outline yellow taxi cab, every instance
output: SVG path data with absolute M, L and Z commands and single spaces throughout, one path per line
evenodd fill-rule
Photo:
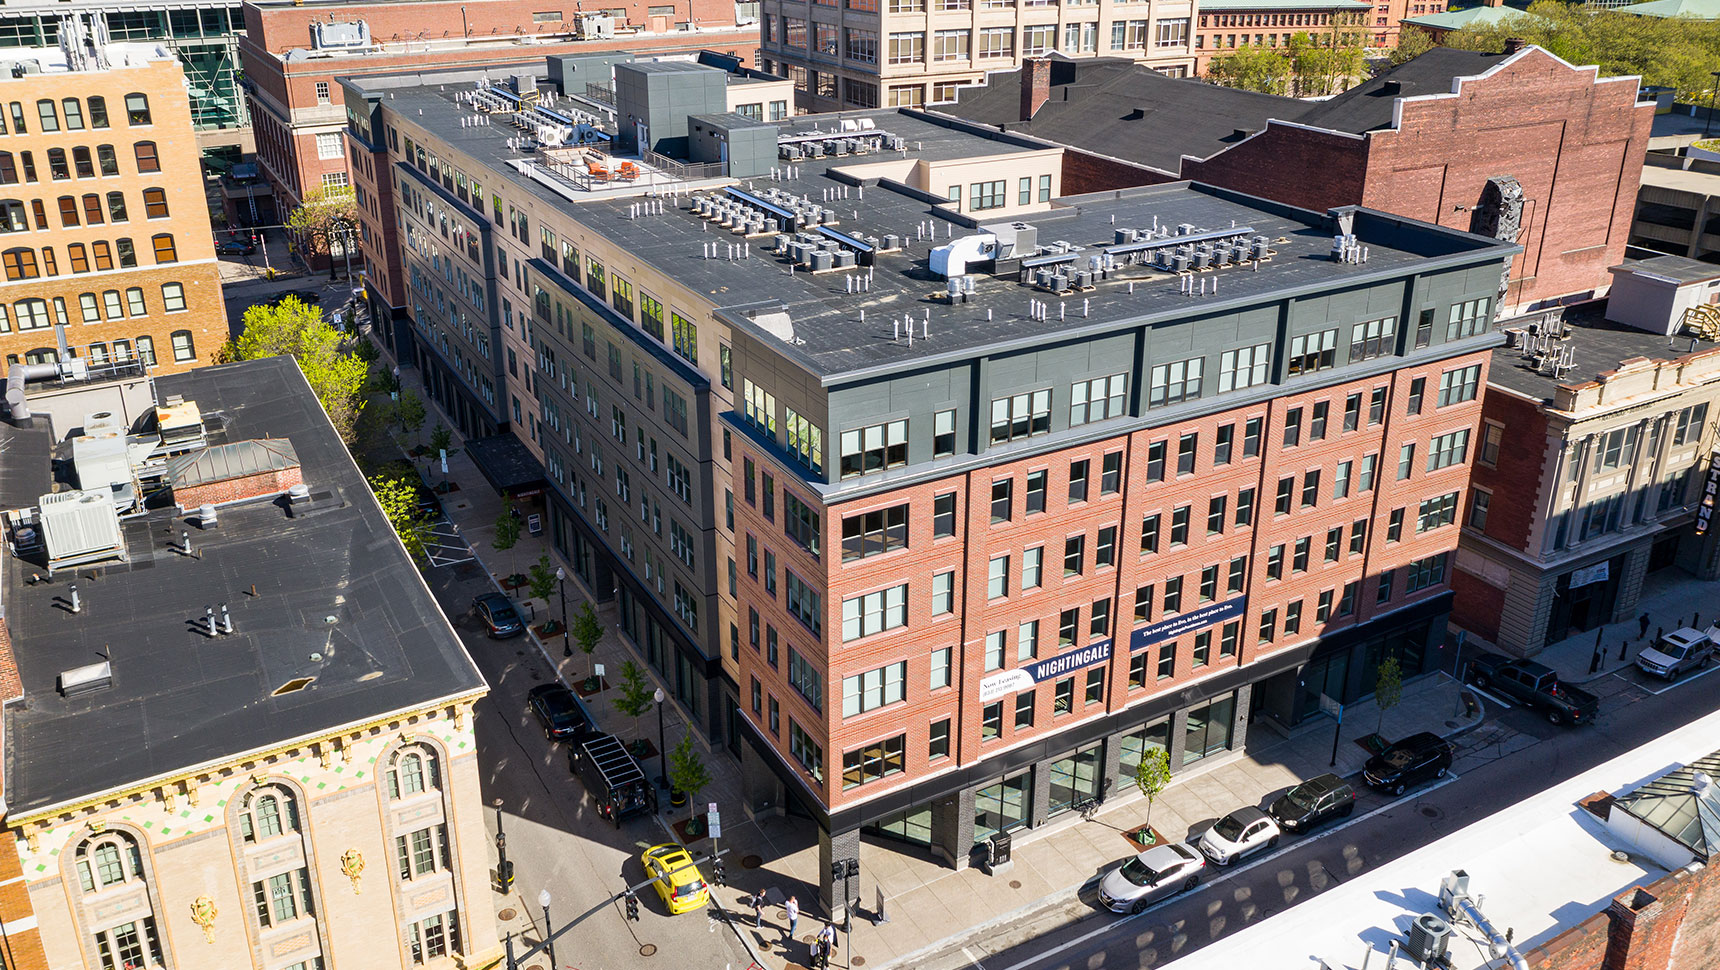
M 708 888 L 699 871 L 684 847 L 678 844 L 668 843 L 654 846 L 645 851 L 641 858 L 647 877 L 659 880 L 652 884 L 672 915 L 682 914 L 705 906 L 708 900 Z

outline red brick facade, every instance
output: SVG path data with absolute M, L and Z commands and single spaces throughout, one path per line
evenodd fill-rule
M 761 503 L 736 495 L 737 544 L 756 537 L 765 569 L 767 553 L 823 596 L 822 635 L 815 635 L 741 562 L 739 608 L 744 628 L 749 607 L 761 613 L 761 648 L 740 650 L 742 706 L 790 764 L 790 718 L 824 748 L 823 784 L 801 777 L 834 810 L 956 763 L 966 766 L 1014 745 L 1188 686 L 1191 681 L 1354 626 L 1446 590 L 1450 574 L 1411 593 L 1408 564 L 1456 549 L 1455 523 L 1417 533 L 1418 503 L 1465 488 L 1467 462 L 1426 472 L 1426 456 L 1433 437 L 1479 425 L 1479 400 L 1435 406 L 1442 372 L 1479 365 L 1483 384 L 1490 353 L 1483 351 L 1311 391 L 894 490 L 821 510 L 821 558 L 786 537 L 780 520 L 766 520 Z M 1005 630 L 1004 668 L 1016 668 L 1021 623 L 1038 621 L 1038 659 L 1058 655 L 1060 614 L 1079 609 L 1074 644 L 1114 640 L 1101 700 L 1086 703 L 1084 674 L 1078 676 L 1071 711 L 1055 713 L 1052 685 L 1040 684 L 1031 728 L 1014 729 L 1014 698 L 1006 698 L 1001 736 L 983 741 L 978 686 L 986 671 L 986 635 Z M 1207 664 L 1196 667 L 1194 633 L 1175 641 L 1172 674 L 1157 677 L 1160 646 L 1150 646 L 1145 685 L 1130 687 L 1130 628 L 1204 606 L 1203 569 L 1216 569 L 1215 602 L 1248 596 L 1233 653 L 1228 655 L 1215 625 Z M 908 547 L 843 563 L 843 518 L 908 503 Z M 908 624 L 843 643 L 843 600 L 907 582 Z M 906 661 L 906 701 L 843 718 L 842 679 L 899 661 Z M 843 791 L 842 753 L 905 733 L 906 771 Z M 788 683 L 790 647 L 822 675 L 829 709 L 818 711 Z M 933 537 L 933 498 L 953 491 L 957 499 L 955 536 Z M 950 760 L 929 761 L 927 745 L 931 724 L 952 720 Z M 988 599 L 988 563 L 1004 553 L 1010 557 L 1007 595 Z M 933 576 L 948 571 L 955 575 L 950 612 L 933 615 Z M 929 691 L 933 650 L 952 650 L 951 684 Z M 1020 590 L 1023 553 L 1043 548 L 1041 586 Z M 992 523 L 992 483 L 1013 481 L 1011 517 Z M 1026 514 L 1028 475 L 1046 471 L 1045 511 Z M 739 454 L 782 482 L 798 476 L 745 446 Z M 1088 461 L 1086 500 L 1070 501 L 1071 462 Z M 1190 433 L 1199 435 L 1193 470 L 1178 474 L 1179 441 Z M 1084 536 L 1079 573 L 1065 575 L 1065 538 Z M 1147 455 L 1150 443 L 1165 444 L 1163 481 L 1153 480 Z M 1104 455 L 1122 455 L 1121 477 L 1109 491 L 1103 476 Z M 1217 462 L 1216 435 L 1228 424 L 1234 435 L 1229 462 Z M 1182 578 L 1181 609 L 1165 610 L 1166 579 Z M 1150 616 L 1135 621 L 1136 590 L 1152 585 Z M 1299 444 L 1285 447 L 1287 413 L 1300 408 Z M 1261 419 L 1259 454 L 1247 455 L 1246 422 Z M 1112 565 L 1098 563 L 1105 528 L 1116 528 Z M 1092 628 L 1093 604 L 1109 602 L 1110 623 L 1102 632 Z M 1145 522 L 1157 515 L 1157 552 L 1142 550 Z M 1252 488 L 1252 521 L 1237 524 L 1238 498 Z M 1284 633 L 1287 606 L 1301 602 L 1301 629 Z M 1187 508 L 1187 541 L 1173 542 L 1176 511 Z M 1357 428 L 1345 431 L 1347 398 L 1359 394 Z M 1274 511 L 1280 482 L 1292 482 L 1288 513 Z M 1405 480 L 1398 477 L 1401 444 L 1416 444 Z M 1335 497 L 1340 462 L 1350 461 L 1347 495 Z M 1323 437 L 1313 438 L 1315 405 L 1328 406 Z M 1346 587 L 1355 583 L 1353 614 L 1338 615 Z M 778 632 L 779 663 L 768 662 L 768 629 Z M 1269 560 L 1281 544 L 1281 579 L 1268 578 Z M 1377 423 L 1369 412 L 1376 388 L 1387 395 Z M 752 713 L 750 679 L 762 686 L 761 713 Z M 1264 611 L 1276 615 L 1270 642 L 1260 638 Z M 780 703 L 783 722 L 771 732 L 768 700 Z M 1423 380 L 1419 413 L 1410 413 L 1413 381 Z M 1306 540 L 1306 568 L 1294 568 L 1298 540 Z M 1331 595 L 1332 616 L 1318 619 L 1321 595 Z M 1392 570 L 1388 600 L 1378 602 L 1381 578 Z M 1403 515 L 1399 538 L 1388 536 L 1395 509 Z M 1232 561 L 1242 568 L 1240 589 L 1229 585 Z M 1225 506 L 1209 532 L 1209 513 L 1220 496 Z M 1364 456 L 1374 456 L 1372 483 L 1364 482 Z M 817 497 L 794 490 L 795 498 L 817 509 Z M 784 515 L 784 489 L 776 488 L 776 516 Z M 1320 480 L 1303 498 L 1310 471 Z M 1351 546 L 1359 522 L 1364 537 Z
M 1676 871 L 1645 887 L 1636 885 L 1615 896 L 1607 909 L 1523 954 L 1533 970 L 1706 970 L 1715 964 L 1714 954 L 1720 951 L 1720 869 L 1710 864 L 1695 871 Z
M 194 508 L 204 504 L 220 504 L 282 493 L 295 485 L 303 484 L 302 468 L 296 466 L 286 469 L 276 470 L 254 475 L 174 489 L 174 501 L 182 508 Z

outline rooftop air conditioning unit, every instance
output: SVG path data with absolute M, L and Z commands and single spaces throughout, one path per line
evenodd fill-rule
M 107 434 L 124 434 L 129 430 L 120 416 L 110 411 L 99 411 L 85 415 L 83 423 L 83 435 L 95 437 Z
M 1451 926 L 1439 914 L 1426 913 L 1417 917 L 1412 923 L 1408 933 L 1407 952 L 1414 959 L 1426 967 L 1432 961 L 1443 960 L 1447 952 L 1452 931 Z
M 92 491 L 74 490 L 43 495 L 39 499 L 39 517 L 47 552 L 50 575 L 55 569 L 111 558 L 124 558 L 124 549 L 117 513 L 110 490 Z

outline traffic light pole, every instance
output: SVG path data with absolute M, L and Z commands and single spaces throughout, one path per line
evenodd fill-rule
M 554 941 L 580 923 L 643 889 L 660 881 L 664 877 L 655 877 L 630 886 L 575 917 L 562 927 L 546 934 L 546 938 L 517 956 L 513 952 L 512 933 L 506 939 L 506 970 L 519 970 L 519 962 L 528 960 L 540 952 L 547 953 L 553 946 Z M 669 871 L 665 876 L 696 866 L 703 862 L 717 860 L 723 852 L 719 852 L 691 860 L 685 865 Z

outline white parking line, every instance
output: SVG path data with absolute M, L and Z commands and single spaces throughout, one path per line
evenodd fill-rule
M 977 959 L 967 947 L 963 947 L 961 951 L 964 956 L 969 960 L 971 965 L 979 970 L 984 970 L 983 964 Z
M 1322 839 L 1404 804 L 1407 799 L 1395 799 L 1364 814 L 1347 820 L 1338 825 L 1329 827 L 1268 852 L 1243 865 L 1219 869 L 1209 863 L 1205 871 L 1220 873 L 1216 878 L 1205 880 L 1192 893 L 1181 893 L 1166 898 L 1137 913 L 1128 914 L 1101 925 L 1051 950 L 1045 951 L 1012 965 L 1003 970 L 1023 970 L 1057 953 L 1080 945 L 1129 921 L 1152 913 L 1170 903 L 1190 897 L 1220 884 L 1297 847 Z M 1446 776 L 1427 787 L 1417 790 L 1414 794 L 1419 797 L 1458 780 L 1459 775 L 1448 771 Z M 976 967 L 980 965 L 964 946 L 962 951 Z
M 1638 680 L 1624 676 L 1623 668 L 1614 672 L 1613 676 L 1652 695 L 1657 696 L 1684 684 L 1690 683 L 1715 672 L 1720 671 L 1720 667 L 1712 666 L 1670 681 L 1665 681 L 1662 677 L 1663 683 L 1659 688 L 1652 688 L 1643 683 L 1651 677 L 1637 668 Z

